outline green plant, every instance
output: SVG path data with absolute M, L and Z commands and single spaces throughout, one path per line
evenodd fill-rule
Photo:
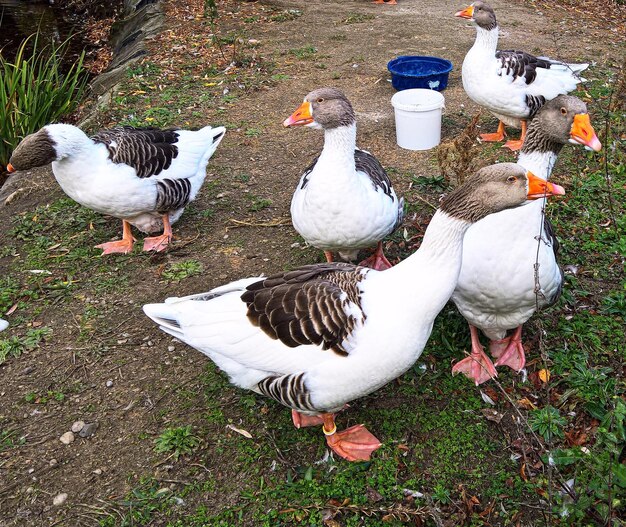
M 300 59 L 308 59 L 313 57 L 317 52 L 317 48 L 311 45 L 300 48 L 289 49 L 289 53 L 295 56 Z
M 24 351 L 33 349 L 38 346 L 39 342 L 52 332 L 47 326 L 43 328 L 28 330 L 26 334 L 22 337 L 14 336 L 7 339 L 0 339 L 0 365 L 9 357 L 18 358 Z
M 199 438 L 193 435 L 191 424 L 184 427 L 168 428 L 162 432 L 160 436 L 155 441 L 155 451 L 158 453 L 170 453 L 177 461 L 181 455 L 185 455 L 190 453 L 198 446 L 200 442 Z
M 162 276 L 168 280 L 177 282 L 184 279 L 202 273 L 203 267 L 201 263 L 195 260 L 187 260 L 185 261 L 177 262 L 169 265 L 167 269 L 163 271 Z
M 532 430 L 540 434 L 546 441 L 550 441 L 553 437 L 561 438 L 564 436 L 562 428 L 564 427 L 567 422 L 560 414 L 558 410 L 549 404 L 548 406 L 533 411 L 529 418 L 529 423 Z
M 272 201 L 270 199 L 262 198 L 258 196 L 248 194 L 247 197 L 251 200 L 251 204 L 249 207 L 249 211 L 253 212 L 257 212 L 264 209 L 269 207 L 272 205 Z
M 64 72 L 62 64 L 68 48 L 68 40 L 59 45 L 41 46 L 38 33 L 25 39 L 20 45 L 12 63 L 0 54 L 0 164 L 6 165 L 12 151 L 25 136 L 36 131 L 46 124 L 72 112 L 82 97 L 86 86 L 87 76 L 83 66 L 84 53 Z

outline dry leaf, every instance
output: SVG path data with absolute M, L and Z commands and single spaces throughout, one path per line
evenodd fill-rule
M 487 420 L 494 421 L 492 422 L 500 423 L 503 417 L 503 414 L 491 408 L 483 408 L 485 409 L 481 409 L 481 412 Z
M 518 401 L 518 406 L 519 406 L 527 410 L 533 410 L 537 409 L 536 405 L 535 405 L 527 398 L 523 398 Z
M 233 425 L 229 424 L 226 427 L 243 436 L 249 439 L 253 437 L 247 430 L 238 428 Z
M 549 370 L 545 369 L 541 369 L 538 373 L 539 378 L 543 383 L 547 383 L 550 379 L 550 374 Z

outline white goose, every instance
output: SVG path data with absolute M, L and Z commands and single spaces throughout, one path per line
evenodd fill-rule
M 225 128 L 207 126 L 197 131 L 179 130 L 138 129 L 125 126 L 101 131 L 90 138 L 77 127 L 66 124 L 51 124 L 28 136 L 17 146 L 7 167 L 8 171 L 26 170 L 51 163 L 56 180 L 67 195 L 82 205 L 98 212 L 120 218 L 123 222 L 123 240 L 100 244 L 103 254 L 128 253 L 132 250 L 134 239 L 131 233 L 131 224 L 146 233 L 164 230 L 162 235 L 144 239 L 144 250 L 164 251 L 172 238 L 171 225 L 179 219 L 185 208 L 196 196 L 206 176 L 207 163 L 225 134 Z
M 564 189 L 539 179 L 516 164 L 505 163 L 484 168 L 445 198 L 431 221 L 419 250 L 402 262 L 383 272 L 343 263 L 326 263 L 305 266 L 295 271 L 282 272 L 268 278 L 252 277 L 233 282 L 204 293 L 144 306 L 144 311 L 163 330 L 202 352 L 227 374 L 234 385 L 266 395 L 293 409 L 294 424 L 298 427 L 321 423 L 329 446 L 347 460 L 366 460 L 381 444 L 362 424 L 337 433 L 333 414 L 350 401 L 374 391 L 406 371 L 419 357 L 431 332 L 434 319 L 452 294 L 461 264 L 463 235 L 470 225 L 492 212 L 519 205 L 526 200 L 549 194 L 562 194 Z
M 2 319 L 0 319 L 0 332 L 6 329 L 9 325 L 9 324 L 6 320 Z
M 558 241 L 554 236 L 549 222 L 542 223 L 545 200 L 541 199 L 526 206 L 493 214 L 472 225 L 465 237 L 463 247 L 463 262 L 457 286 L 451 298 L 470 325 L 472 345 L 471 355 L 454 366 L 453 373 L 463 373 L 479 384 L 497 375 L 495 367 L 483 351 L 478 338 L 477 328 L 491 339 L 490 352 L 497 360 L 495 366 L 506 365 L 519 372 L 525 365 L 525 355 L 521 339 L 522 325 L 533 315 L 537 308 L 547 307 L 558 300 L 562 285 L 562 273 L 557 262 Z M 600 151 L 601 145 L 591 125 L 586 105 L 574 96 L 562 95 L 546 103 L 531 122 L 517 163 L 546 181 L 549 177 L 561 148 L 568 143 L 580 144 L 591 150 Z M 539 264 L 535 278 L 535 261 Z M 505 338 L 508 330 L 514 330 L 512 334 Z
M 381 271 L 392 266 L 383 254 L 382 240 L 400 225 L 403 215 L 403 200 L 398 198 L 384 169 L 378 160 L 368 152 L 356 148 L 356 122 L 353 108 L 344 94 L 335 88 L 320 88 L 309 93 L 300 107 L 283 122 L 284 126 L 305 126 L 324 129 L 324 147 L 320 155 L 304 173 L 292 198 L 291 213 L 294 227 L 309 244 L 323 250 L 328 262 L 333 262 L 333 252 L 338 252 L 344 259 L 353 260 L 360 249 L 377 246 L 375 253 L 361 264 Z
M 497 51 L 499 29 L 494 10 L 487 4 L 481 1 L 476 1 L 464 10 L 457 12 L 455 16 L 472 20 L 476 25 L 476 41 L 465 57 L 462 67 L 462 79 L 464 88 L 468 96 L 475 102 L 490 111 L 500 120 L 497 132 L 480 136 L 483 141 L 502 141 L 505 136 L 505 124 L 523 129 L 519 140 L 510 140 L 504 145 L 512 150 L 519 150 L 525 138 L 528 119 L 532 118 L 545 101 L 574 90 L 579 82 L 584 81 L 579 75 L 589 64 L 568 64 L 545 57 L 537 57 L 522 51 L 509 50 Z

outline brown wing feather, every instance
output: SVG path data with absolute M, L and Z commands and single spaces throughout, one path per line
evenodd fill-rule
M 364 269 L 350 264 L 338 263 L 326 263 L 305 266 L 295 270 L 274 275 L 250 285 L 241 297 L 248 307 L 248 317 L 252 324 L 261 328 L 266 334 L 290 347 L 309 344 L 320 345 L 325 349 L 330 349 L 342 355 L 348 355 L 342 344 L 357 324 L 362 323 L 366 316 L 357 317 L 347 313 L 346 307 L 350 302 L 360 306 L 360 292 L 358 284 L 364 277 Z

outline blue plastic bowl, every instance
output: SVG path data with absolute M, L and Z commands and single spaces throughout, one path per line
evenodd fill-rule
M 447 86 L 449 73 L 453 67 L 452 63 L 448 60 L 436 57 L 426 56 L 400 56 L 389 61 L 387 67 L 391 74 L 393 87 L 398 91 L 415 88 L 432 89 L 439 91 L 444 90 Z

